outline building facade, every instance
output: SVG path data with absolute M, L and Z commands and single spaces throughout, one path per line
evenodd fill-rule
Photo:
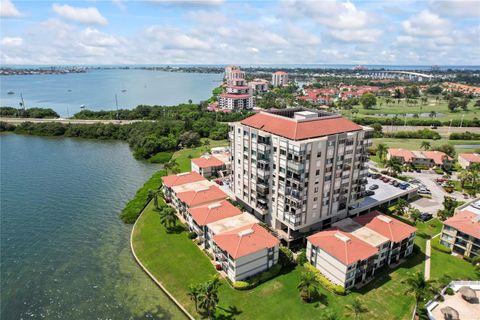
M 255 98 L 252 94 L 250 88 L 245 83 L 244 79 L 232 79 L 234 80 L 229 80 L 224 93 L 220 94 L 218 98 L 219 107 L 223 109 L 230 110 L 238 110 L 253 109 L 255 106 Z
M 460 153 L 458 156 L 458 162 L 460 166 L 464 169 L 470 169 L 473 164 L 475 164 L 480 165 L 480 154 L 476 153 Z
M 440 242 L 443 245 L 451 249 L 453 253 L 468 257 L 474 257 L 480 254 L 480 215 L 474 213 L 467 210 L 460 211 L 454 216 L 444 221 Z
M 273 73 L 272 74 L 272 84 L 274 87 L 285 86 L 288 84 L 288 72 L 278 71 Z
M 291 241 L 300 238 L 310 231 L 330 227 L 331 223 L 347 217 L 349 207 L 359 202 L 364 196 L 367 172 L 368 149 L 371 145 L 372 129 L 360 126 L 340 116 L 320 111 L 311 111 L 301 108 L 280 110 L 272 112 L 261 112 L 242 121 L 230 124 L 230 137 L 232 161 L 233 191 L 238 201 L 244 204 L 254 214 L 278 233 L 277 235 L 287 241 Z

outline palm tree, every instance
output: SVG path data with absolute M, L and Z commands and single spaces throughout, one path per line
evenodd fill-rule
M 400 215 L 404 215 L 408 210 L 410 207 L 409 202 L 404 199 L 400 198 L 397 203 L 397 211 L 398 211 Z
M 402 172 L 402 163 L 400 159 L 396 157 L 392 157 L 392 158 L 388 160 L 385 164 L 385 167 L 389 170 L 391 175 L 397 175 L 397 174 Z
M 160 221 L 163 226 L 169 231 L 175 226 L 178 219 L 178 218 L 174 209 L 169 206 L 165 206 L 161 208 L 160 213 Z
M 434 282 L 430 280 L 426 280 L 422 272 L 417 272 L 417 273 L 404 280 L 403 283 L 405 283 L 407 287 L 406 294 L 410 294 L 414 295 L 415 299 L 416 307 L 420 299 L 424 297 L 428 292 L 432 292 L 434 289 Z
M 188 289 L 188 293 L 187 293 L 191 300 L 194 302 L 195 306 L 195 309 L 198 313 L 198 300 L 201 293 L 201 289 L 202 289 L 200 285 L 190 285 Z
M 388 146 L 386 144 L 380 143 L 377 147 L 377 154 L 381 161 L 382 160 L 383 160 L 387 154 L 388 150 Z
M 175 174 L 175 173 L 179 173 L 180 170 L 179 170 L 177 161 L 175 159 L 171 159 L 170 161 L 164 164 L 164 168 L 168 171 L 166 172 L 171 172 Z
M 326 310 L 326 311 L 320 314 L 320 319 L 323 320 L 338 320 L 340 319 L 339 316 L 332 311 L 330 310 Z
M 218 294 L 218 289 L 220 285 L 218 276 L 215 276 L 214 278 L 206 282 L 201 285 L 200 294 L 198 298 L 199 300 L 199 307 L 203 309 L 207 313 L 208 319 L 212 319 L 213 317 L 219 301 Z
M 431 145 L 429 141 L 422 141 L 421 146 L 420 144 L 420 148 L 425 150 L 426 151 L 430 149 L 431 147 Z
M 367 312 L 368 310 L 365 306 L 364 307 L 358 298 L 354 300 L 353 300 L 351 304 L 347 305 L 346 304 L 347 312 L 350 316 L 351 315 L 353 314 L 355 319 L 358 319 L 360 314 L 363 313 Z
M 163 192 L 159 189 L 154 190 L 150 189 L 148 192 L 147 200 L 150 201 L 153 199 L 155 208 L 158 210 L 159 209 L 158 202 L 158 197 L 159 197 L 163 196 Z
M 463 189 L 467 181 L 471 180 L 471 172 L 467 170 L 461 170 L 457 175 L 460 181 L 461 187 Z
M 300 282 L 297 287 L 297 288 L 300 292 L 302 299 L 307 302 L 311 301 L 313 297 L 317 294 L 319 285 L 319 282 L 317 278 L 315 273 L 308 271 L 303 273 L 302 273 Z

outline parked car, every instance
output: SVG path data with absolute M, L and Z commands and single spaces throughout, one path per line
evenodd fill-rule
M 369 189 L 370 190 L 375 190 L 379 188 L 380 187 L 376 184 L 374 184 L 370 186 Z
M 375 194 L 375 192 L 371 190 L 367 190 L 366 192 L 365 190 L 365 196 L 371 196 Z
M 373 179 L 377 179 L 381 177 L 380 174 L 376 173 L 372 174 L 371 178 Z
M 419 218 L 420 221 L 424 222 L 429 220 L 432 219 L 433 215 L 432 217 L 432 214 L 428 213 L 422 213 Z
M 422 194 L 429 195 L 431 194 L 431 191 L 429 189 L 422 187 L 423 188 L 419 188 L 417 192 L 418 194 Z
M 216 179 L 215 181 L 218 185 L 223 186 L 223 181 L 220 179 Z
M 398 181 L 394 180 L 393 181 L 392 185 L 395 187 L 398 187 L 400 183 Z
M 415 169 L 416 174 L 417 173 L 421 173 L 421 169 Z
M 400 183 L 398 187 L 403 190 L 406 190 L 410 185 L 407 183 Z
M 383 181 L 386 183 L 388 183 L 391 179 L 387 177 L 384 177 Z

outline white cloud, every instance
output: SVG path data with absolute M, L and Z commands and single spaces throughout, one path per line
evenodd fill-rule
M 164 49 L 178 49 L 201 50 L 208 50 L 213 47 L 206 41 L 195 36 L 191 34 L 187 34 L 179 29 L 170 27 L 155 26 L 151 26 L 146 29 L 146 35 L 152 40 L 156 42 L 155 44 Z
M 248 49 L 247 47 L 247 52 L 254 53 L 259 53 L 259 49 L 254 47 L 249 47 Z
M 480 17 L 480 2 L 477 0 L 434 0 L 430 2 L 429 7 L 431 11 L 447 16 L 466 18 L 476 18 Z
M 73 21 L 86 24 L 92 24 L 107 25 L 107 19 L 99 12 L 97 8 L 93 7 L 85 7 L 87 8 L 79 7 L 75 7 L 65 4 L 66 5 L 54 4 L 52 6 L 53 11 L 63 18 Z
M 119 42 L 114 36 L 101 32 L 96 29 L 88 28 L 82 30 L 80 35 L 82 43 L 88 46 L 97 47 L 109 47 L 117 45 Z
M 184 6 L 215 6 L 220 5 L 224 3 L 224 0 L 146 0 L 149 2 L 163 4 L 175 5 Z
M 442 18 L 436 14 L 432 13 L 428 10 L 424 10 L 419 13 L 402 22 L 402 26 L 405 32 L 410 35 L 424 37 L 441 36 L 447 33 L 451 29 L 451 25 L 447 20 Z
M 2 46 L 11 47 L 17 47 L 22 45 L 23 43 L 23 39 L 19 37 L 4 37 L 3 39 L 2 37 L 1 44 Z
M 381 30 L 374 29 L 370 29 L 348 30 L 338 30 L 334 29 L 329 32 L 333 37 L 339 40 L 347 42 L 368 43 L 372 43 L 377 41 L 382 34 Z
M 0 17 L 4 18 L 8 18 L 19 17 L 23 14 L 19 11 L 11 0 L 0 0 Z
M 112 2 L 120 11 L 125 12 L 127 11 L 127 7 L 124 0 L 112 0 Z

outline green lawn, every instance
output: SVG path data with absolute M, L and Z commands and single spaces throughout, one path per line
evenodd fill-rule
M 443 225 L 441 221 L 436 218 L 434 218 L 429 221 L 425 222 L 417 222 L 415 226 L 417 229 L 417 234 L 421 233 L 427 235 L 431 237 L 436 235 L 440 233 Z
M 360 106 L 355 107 L 358 111 L 357 117 L 369 116 L 370 117 L 375 116 L 378 114 L 398 114 L 399 116 L 406 113 L 410 114 L 420 114 L 424 113 L 428 114 L 433 111 L 437 112 L 437 116 L 432 118 L 428 116 L 418 118 L 421 119 L 432 119 L 444 121 L 452 119 L 461 119 L 463 114 L 465 114 L 465 119 L 471 119 L 475 117 L 480 117 L 480 108 L 474 107 L 475 99 L 474 99 L 469 103 L 467 111 L 460 109 L 454 112 L 450 112 L 448 108 L 448 102 L 441 100 L 437 102 L 434 97 L 431 97 L 428 102 L 423 106 L 418 98 L 418 104 L 414 105 L 407 105 L 405 100 L 403 98 L 398 105 L 397 100 L 387 105 L 384 98 L 380 97 L 377 97 L 377 106 L 373 109 L 365 109 Z M 342 113 L 350 117 L 352 113 L 349 111 L 343 111 Z M 414 119 L 416 118 L 409 117 L 406 119 Z M 382 118 L 382 116 L 378 116 L 377 117 Z
M 407 139 L 385 138 L 373 138 L 373 147 L 375 147 L 382 142 L 391 148 L 400 148 L 410 150 L 420 150 L 420 146 L 423 141 L 429 141 L 432 147 L 435 147 L 446 144 L 461 145 L 467 145 L 471 144 L 480 145 L 480 140 L 440 140 L 418 139 Z M 455 148 L 457 152 L 460 152 L 472 153 L 476 150 L 472 148 L 468 149 Z
M 464 260 L 460 257 L 456 257 L 449 254 L 438 251 L 432 248 L 431 255 L 431 277 L 435 279 L 439 279 L 444 276 L 448 276 L 454 280 L 480 280 L 480 277 L 475 272 L 474 268 L 472 264 Z M 439 241 L 439 237 L 432 240 L 432 245 L 435 241 L 438 245 Z
M 202 146 L 195 148 L 182 149 L 174 153 L 172 159 L 178 163 L 181 172 L 191 171 L 191 161 L 190 163 L 191 158 L 198 157 L 207 152 L 213 147 L 228 146 L 229 144 L 228 140 L 220 140 L 202 139 Z M 204 145 L 205 141 L 209 141 L 208 145 Z
M 138 222 L 133 237 L 133 244 L 138 257 L 144 264 L 191 313 L 195 315 L 194 305 L 187 296 L 187 289 L 190 284 L 203 282 L 216 273 L 207 256 L 194 245 L 187 237 L 186 232 L 168 234 L 160 223 L 158 215 L 150 204 Z M 220 294 L 220 307 L 225 309 L 234 305 L 241 312 L 238 319 L 272 319 L 317 318 L 324 305 L 307 304 L 302 302 L 296 289 L 303 267 L 299 267 L 286 274 L 281 275 L 249 291 L 237 291 L 233 289 L 223 279 Z M 408 319 L 414 304 L 413 298 L 405 293 L 405 288 L 401 282 L 408 274 L 423 269 L 423 253 L 415 255 L 406 263 L 394 271 L 380 275 L 359 292 L 353 292 L 346 297 L 336 296 L 322 288 L 322 292 L 327 298 L 328 308 L 341 316 L 345 316 L 345 305 L 349 303 L 356 297 L 360 297 L 362 301 L 370 311 L 360 319 Z M 418 244 L 424 249 L 424 240 L 419 238 Z

